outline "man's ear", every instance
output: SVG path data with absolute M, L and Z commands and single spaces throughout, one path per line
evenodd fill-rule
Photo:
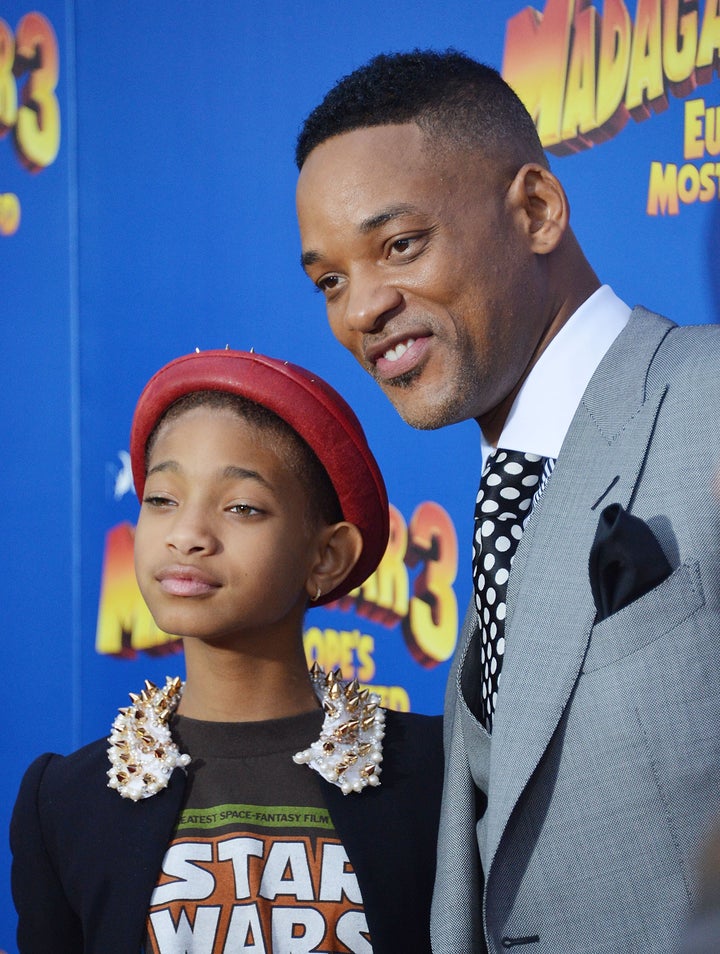
M 305 586 L 312 602 L 323 594 L 327 594 L 342 583 L 355 566 L 362 552 L 363 543 L 360 531 L 355 525 L 347 522 L 341 522 L 322 528 L 319 549 L 319 555 Z
M 520 217 L 522 227 L 526 233 L 532 251 L 537 254 L 547 254 L 555 249 L 560 243 L 569 225 L 569 203 L 562 185 L 552 172 L 537 163 L 528 163 L 521 167 L 512 182 L 508 191 L 508 199 Z

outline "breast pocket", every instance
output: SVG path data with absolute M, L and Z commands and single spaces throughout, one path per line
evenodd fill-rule
M 590 642 L 583 667 L 583 673 L 587 674 L 613 664 L 661 639 L 682 625 L 699 610 L 703 607 L 705 602 L 699 564 L 695 561 L 682 564 L 665 580 L 641 597 L 595 625 L 592 631 Z

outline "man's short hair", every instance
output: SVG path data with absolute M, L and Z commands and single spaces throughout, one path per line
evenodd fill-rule
M 520 164 L 530 160 L 548 165 L 532 118 L 519 98 L 496 70 L 452 49 L 441 51 L 417 49 L 411 52 L 380 54 L 339 81 L 304 121 L 297 140 L 295 157 L 300 170 L 311 151 L 331 137 L 362 128 L 414 122 L 430 135 L 461 147 L 479 149 L 490 155 L 511 156 Z

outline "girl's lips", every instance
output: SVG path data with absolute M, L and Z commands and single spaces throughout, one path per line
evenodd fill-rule
M 156 577 L 162 589 L 170 595 L 184 597 L 202 596 L 218 588 L 220 584 L 193 568 L 172 567 L 161 571 Z

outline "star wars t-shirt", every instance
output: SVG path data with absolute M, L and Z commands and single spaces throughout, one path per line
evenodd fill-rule
M 296 765 L 291 758 L 319 736 L 323 715 L 320 710 L 296 717 L 257 723 L 212 723 L 177 717 L 173 723 L 173 735 L 181 750 L 192 756 L 184 805 L 151 900 L 147 923 L 146 952 L 157 954 L 371 954 L 372 949 L 357 879 L 323 802 L 318 776 L 306 765 Z

